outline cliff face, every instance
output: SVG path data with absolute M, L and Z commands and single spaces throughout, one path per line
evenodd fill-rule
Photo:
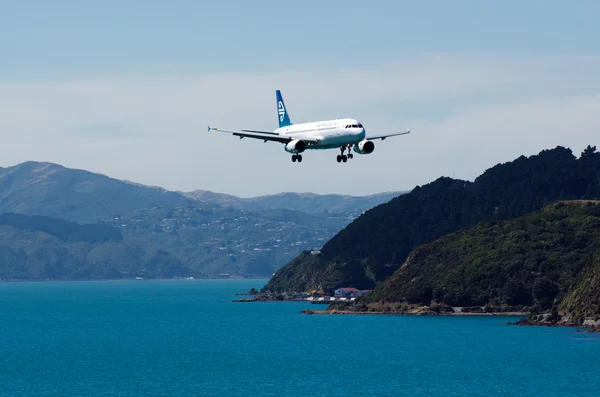
M 595 320 L 596 321 L 600 320 L 600 252 L 598 252 L 592 262 L 586 266 L 579 276 L 576 284 L 561 303 L 559 307 L 559 313 L 565 320 L 576 324 L 580 324 L 587 319 Z

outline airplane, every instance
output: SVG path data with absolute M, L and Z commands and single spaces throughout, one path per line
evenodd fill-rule
M 369 154 L 373 152 L 375 146 L 373 141 L 378 139 L 385 140 L 386 138 L 410 133 L 410 129 L 400 132 L 366 137 L 365 127 L 358 121 L 350 118 L 294 124 L 291 121 L 280 90 L 276 90 L 277 110 L 279 127 L 273 131 L 247 130 L 233 131 L 216 128 L 208 126 L 208 131 L 213 130 L 232 134 L 241 138 L 261 139 L 265 142 L 272 141 L 284 144 L 284 150 L 292 154 L 291 158 L 292 162 L 302 162 L 302 153 L 306 150 L 340 149 L 342 154 L 337 155 L 337 163 L 344 162 L 353 158 L 352 149 L 359 154 Z M 348 155 L 344 154 L 347 148 Z

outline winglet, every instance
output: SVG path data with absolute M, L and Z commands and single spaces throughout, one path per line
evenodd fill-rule
M 207 126 L 209 132 L 211 129 L 211 127 L 209 126 Z

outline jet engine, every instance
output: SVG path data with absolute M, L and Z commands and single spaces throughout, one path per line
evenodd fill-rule
M 290 153 L 302 153 L 306 148 L 306 144 L 304 141 L 300 140 L 292 140 L 285 145 L 285 150 Z
M 354 151 L 360 154 L 369 154 L 373 152 L 374 148 L 374 143 L 371 141 L 367 140 L 363 140 L 358 143 L 358 144 L 354 145 Z

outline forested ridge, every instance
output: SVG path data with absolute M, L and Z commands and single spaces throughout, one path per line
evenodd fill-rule
M 559 146 L 529 157 L 522 156 L 510 162 L 497 165 L 487 170 L 472 182 L 443 177 L 423 186 L 418 186 L 409 193 L 373 208 L 359 217 L 325 244 L 318 256 L 305 252 L 280 269 L 262 290 L 272 292 L 321 290 L 327 293 L 340 286 L 353 286 L 357 288 L 374 288 L 376 284 L 388 278 L 404 263 L 411 251 L 420 245 L 431 242 L 447 234 L 475 226 L 480 222 L 508 220 L 530 213 L 558 200 L 590 199 L 600 197 L 600 156 L 595 147 L 588 146 L 578 158 L 567 148 Z
M 592 314 L 597 308 L 599 294 L 596 286 L 589 282 L 591 277 L 597 269 L 594 260 L 600 252 L 600 201 L 587 200 L 559 201 L 533 213 L 511 220 L 486 222 L 469 229 L 449 234 L 431 243 L 422 245 L 415 249 L 401 268 L 361 300 L 361 305 L 378 302 L 415 304 L 429 306 L 433 304 L 454 307 L 463 307 L 479 310 L 484 306 L 490 311 L 522 311 L 538 313 L 558 310 L 563 302 L 563 312 Z

